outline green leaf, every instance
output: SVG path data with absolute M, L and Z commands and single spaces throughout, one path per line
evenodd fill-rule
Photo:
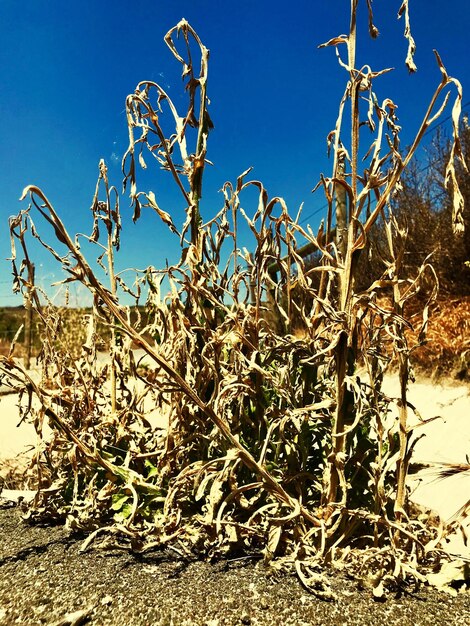
M 114 511 L 120 511 L 128 500 L 130 496 L 126 494 L 122 494 L 120 493 L 118 494 L 114 494 L 112 497 L 112 502 L 111 509 Z
M 147 477 L 148 479 L 158 475 L 159 471 L 157 467 L 154 465 L 148 460 L 145 461 L 145 466 L 148 470 Z
M 119 522 L 123 522 L 130 517 L 131 514 L 133 509 L 132 504 L 124 504 L 120 512 L 117 513 L 113 516 L 115 521 L 119 523 Z

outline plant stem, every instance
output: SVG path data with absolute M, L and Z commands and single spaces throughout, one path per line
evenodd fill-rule
M 350 412 L 349 401 L 346 385 L 346 376 L 350 374 L 349 365 L 356 355 L 351 353 L 351 341 L 354 328 L 351 313 L 351 300 L 353 291 L 355 227 L 352 218 L 357 198 L 357 165 L 359 142 L 358 81 L 355 70 L 356 42 L 356 16 L 358 0 L 351 0 L 351 9 L 350 30 L 348 40 L 348 63 L 350 74 L 349 90 L 351 101 L 351 186 L 352 192 L 347 241 L 341 242 L 340 253 L 343 266 L 340 276 L 340 296 L 339 307 L 345 321 L 345 326 L 335 350 L 336 382 L 336 407 L 332 431 L 332 449 L 329 460 L 326 501 L 329 507 L 338 500 L 338 488 L 342 486 L 340 505 L 346 505 L 346 483 L 344 475 L 344 456 L 346 440 L 344 433 Z M 346 211 L 337 211 L 341 222 L 337 224 L 339 238 L 345 235 L 347 220 Z M 334 178 L 344 178 L 344 167 L 337 157 Z

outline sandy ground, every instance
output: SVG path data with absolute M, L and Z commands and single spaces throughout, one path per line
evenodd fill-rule
M 413 491 L 412 500 L 434 509 L 445 520 L 451 519 L 460 508 L 470 500 L 470 471 L 442 480 L 436 480 L 436 470 L 442 464 L 469 464 L 470 448 L 470 387 L 465 384 L 456 384 L 450 380 L 439 384 L 427 379 L 421 379 L 409 386 L 409 402 L 416 407 L 422 420 L 430 423 L 423 424 L 417 415 L 414 420 L 415 428 L 414 437 L 419 439 L 415 446 L 412 458 L 413 462 L 427 464 L 436 464 L 436 468 L 430 468 L 419 473 L 417 479 L 409 481 Z M 391 397 L 397 397 L 399 393 L 399 384 L 397 378 L 388 376 L 384 384 L 384 391 Z

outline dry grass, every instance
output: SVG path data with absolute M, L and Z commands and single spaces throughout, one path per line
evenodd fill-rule
M 419 371 L 438 377 L 447 375 L 462 380 L 468 380 L 470 376 L 470 297 L 448 297 L 440 296 L 438 300 L 432 309 L 425 344 L 416 350 L 413 355 L 413 362 Z
M 423 309 L 425 302 L 421 296 L 407 304 L 406 311 L 406 317 L 408 324 L 405 330 L 405 334 L 410 351 L 410 364 L 417 375 L 438 379 L 442 378 L 458 380 L 468 380 L 470 359 L 469 342 L 470 297 L 440 294 L 430 306 L 425 330 L 423 334 Z M 375 325 L 381 323 L 383 317 L 393 314 L 393 304 L 390 296 L 384 295 L 376 300 L 381 311 L 380 320 L 367 321 Z M 397 368 L 397 360 L 393 353 L 393 341 L 391 337 L 383 342 L 383 351 L 390 359 L 390 366 L 392 370 Z
M 38 478 L 35 464 L 31 462 L 31 457 L 27 454 L 23 454 L 11 459 L 4 459 L 0 458 L 0 493 L 2 489 L 13 490 L 33 490 L 37 488 L 38 482 Z

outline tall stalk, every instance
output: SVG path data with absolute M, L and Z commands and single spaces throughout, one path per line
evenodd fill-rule
M 410 148 L 402 155 L 400 149 L 399 134 L 400 128 L 396 122 L 395 112 L 396 106 L 390 99 L 385 99 L 380 107 L 372 90 L 372 81 L 390 69 L 374 72 L 367 66 L 356 69 L 356 23 L 358 0 L 351 0 L 349 34 L 332 39 L 324 45 L 347 45 L 347 62 L 339 61 L 349 74 L 349 81 L 341 103 L 334 134 L 334 155 L 333 176 L 329 183 L 333 188 L 340 184 L 347 190 L 349 205 L 347 247 L 339 241 L 337 256 L 340 262 L 338 308 L 342 321 L 334 354 L 336 373 L 336 407 L 332 429 L 332 446 L 326 478 L 326 494 L 323 501 L 332 513 L 335 502 L 342 506 L 346 505 L 347 489 L 344 471 L 346 447 L 346 431 L 356 418 L 347 385 L 347 377 L 352 375 L 359 356 L 357 349 L 356 317 L 353 310 L 354 288 L 360 254 L 366 244 L 367 234 L 383 213 L 400 180 L 401 175 L 415 154 L 426 131 L 445 109 L 450 93 L 446 93 L 442 104 L 438 106 L 438 99 L 450 85 L 456 86 L 457 94 L 452 113 L 452 119 L 454 140 L 446 170 L 446 183 L 453 196 L 456 230 L 462 229 L 462 196 L 458 188 L 454 163 L 456 159 L 464 164 L 458 137 L 458 121 L 461 111 L 462 91 L 460 83 L 448 75 L 439 55 L 435 52 L 442 79 L 432 98 Z M 400 457 L 397 468 L 398 480 L 398 491 L 396 503 L 397 518 L 401 520 L 401 513 L 405 499 L 407 406 L 406 389 L 408 378 L 408 366 L 404 355 L 399 349 L 399 372 L 401 389 L 400 430 Z M 367 168 L 362 175 L 358 171 L 361 121 L 359 104 L 362 99 L 368 101 L 367 125 L 371 131 L 377 129 L 377 137 L 370 146 L 364 158 L 371 156 Z M 340 138 L 344 107 L 349 98 L 350 104 L 350 119 L 351 133 L 349 158 L 350 174 L 347 178 L 342 169 L 343 149 Z M 398 17 L 405 15 L 405 36 L 408 41 L 406 64 L 411 73 L 416 70 L 413 58 L 415 47 L 409 24 L 408 0 L 403 0 Z M 399 289 L 395 280 L 393 295 L 397 314 L 402 315 Z M 372 3 L 368 1 L 370 35 L 375 38 L 378 32 L 373 23 Z M 339 236 L 346 226 L 344 213 L 337 212 Z M 388 152 L 386 158 L 381 153 L 384 134 L 388 138 Z M 324 185 L 330 205 L 332 195 L 325 181 Z M 360 220 L 366 202 L 369 202 L 366 217 Z M 370 209 L 370 196 L 376 201 L 376 208 Z M 373 120 L 373 112 L 377 117 L 377 122 Z
M 345 432 L 350 416 L 351 408 L 346 386 L 346 376 L 352 374 L 351 367 L 357 356 L 349 353 L 354 349 L 351 343 L 354 332 L 354 321 L 351 310 L 355 269 L 354 262 L 358 253 L 354 248 L 356 237 L 356 226 L 352 218 L 355 214 L 358 176 L 357 169 L 359 146 L 359 114 L 358 97 L 362 75 L 355 70 L 356 44 L 356 16 L 358 0 L 351 0 L 350 26 L 347 45 L 349 76 L 348 93 L 351 104 L 351 153 L 350 202 L 349 217 L 345 211 L 338 213 L 340 220 L 337 226 L 339 236 L 345 236 L 347 231 L 347 242 L 341 242 L 339 252 L 342 265 L 339 277 L 339 308 L 344 320 L 344 327 L 340 332 L 339 340 L 335 351 L 336 387 L 336 407 L 332 430 L 333 440 L 327 482 L 328 487 L 326 503 L 329 507 L 338 500 L 338 487 L 342 487 L 339 504 L 343 507 L 346 503 L 346 486 L 344 474 L 344 462 L 346 439 Z M 344 161 L 336 156 L 334 178 L 344 180 Z
M 111 202 L 111 192 L 116 190 L 114 188 L 110 188 L 107 171 L 107 167 L 104 160 L 100 160 L 99 167 L 99 175 L 97 183 L 92 205 L 95 227 L 91 239 L 97 240 L 99 233 L 99 221 L 103 222 L 105 226 L 107 238 L 105 251 L 107 263 L 106 270 L 109 277 L 109 289 L 114 301 L 117 301 L 117 283 L 115 271 L 115 266 L 114 249 L 119 247 L 119 235 L 121 226 L 119 212 L 119 204 L 117 198 L 113 209 Z M 110 332 L 111 336 L 110 341 L 110 388 L 111 414 L 115 417 L 117 409 L 117 363 L 118 341 L 117 332 L 114 320 L 110 320 Z M 102 180 L 104 184 L 105 194 L 105 202 L 98 201 L 100 183 Z

